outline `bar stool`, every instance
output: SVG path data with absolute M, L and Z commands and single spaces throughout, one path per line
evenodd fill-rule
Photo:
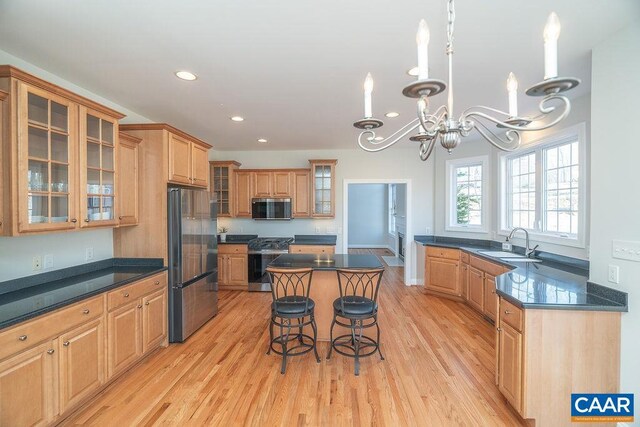
M 298 356 L 309 352 L 313 350 L 318 363 L 321 363 L 316 349 L 317 329 L 314 314 L 315 303 L 309 296 L 312 274 L 312 268 L 296 269 L 283 269 L 267 268 L 272 293 L 271 318 L 269 327 L 270 339 L 267 355 L 272 351 L 282 356 L 282 362 L 281 373 L 284 374 L 286 369 L 287 356 Z M 313 332 L 313 337 L 303 333 L 303 326 L 311 325 Z M 280 334 L 274 337 L 274 326 L 280 327 Z M 297 341 L 296 345 L 288 347 L 293 341 Z M 298 331 L 291 334 L 292 328 Z M 282 349 L 275 348 L 277 343 Z M 295 325 L 291 321 L 296 321 Z
M 382 276 L 384 269 L 369 269 L 365 270 L 345 269 L 338 269 L 337 274 L 340 293 L 340 297 L 333 302 L 333 320 L 331 326 L 330 338 L 331 344 L 327 358 L 330 359 L 333 350 L 345 356 L 355 358 L 355 376 L 359 375 L 360 357 L 366 357 L 378 352 L 382 361 L 384 358 L 380 349 L 380 330 L 377 319 L 378 309 L 377 299 Z M 335 324 L 350 329 L 352 333 L 333 338 L 333 331 Z M 375 326 L 377 330 L 377 336 L 375 340 L 367 336 L 363 336 L 363 330 Z

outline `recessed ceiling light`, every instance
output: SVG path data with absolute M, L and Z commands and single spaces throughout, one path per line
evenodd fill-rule
M 417 66 L 412 68 L 407 71 L 407 74 L 411 76 L 418 76 L 419 74 L 419 70 Z
M 257 138 L 257 142 L 262 143 L 266 143 L 268 142 L 267 139 L 263 138 L 259 138 L 258 140 Z
M 240 116 L 233 116 L 229 118 L 231 119 L 230 120 L 234 121 L 235 122 L 240 122 L 244 121 L 244 118 Z
M 389 112 L 384 115 L 389 118 L 394 118 L 399 116 L 400 114 L 397 112 Z
M 190 81 L 196 80 L 197 78 L 198 77 L 194 74 L 188 71 L 177 71 L 175 74 L 177 77 L 183 80 Z

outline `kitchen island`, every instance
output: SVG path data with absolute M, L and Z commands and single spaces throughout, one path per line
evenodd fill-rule
M 270 263 L 269 267 L 286 269 L 313 268 L 310 296 L 315 301 L 315 315 L 319 341 L 330 341 L 330 328 L 333 317 L 333 301 L 340 296 L 336 269 L 370 269 L 383 268 L 382 264 L 376 256 L 370 255 L 326 254 L 283 254 Z M 347 333 L 343 328 L 335 327 L 334 336 L 341 335 Z M 368 335 L 366 329 L 364 335 Z

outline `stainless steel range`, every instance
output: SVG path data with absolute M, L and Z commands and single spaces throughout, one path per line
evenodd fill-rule
M 293 241 L 293 238 L 287 237 L 280 237 L 278 238 L 258 238 L 251 240 L 248 244 L 248 267 L 249 291 L 259 291 L 266 292 L 270 291 L 270 286 L 268 277 L 266 271 L 268 264 L 282 254 L 288 253 L 289 244 Z

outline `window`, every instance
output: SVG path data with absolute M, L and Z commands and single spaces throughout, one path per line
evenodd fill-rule
M 570 128 L 535 143 L 517 153 L 503 155 L 501 163 L 502 167 L 501 228 L 503 233 L 515 227 L 528 229 L 536 240 L 573 246 L 584 247 L 586 176 L 585 153 L 585 125 L 581 124 Z
M 488 156 L 472 158 L 451 160 L 447 162 L 447 168 L 448 210 L 447 215 L 448 221 L 447 230 L 479 232 L 477 231 L 486 231 L 487 227 L 486 214 L 486 205 L 487 193 L 486 184 L 487 180 L 485 176 L 488 170 Z

